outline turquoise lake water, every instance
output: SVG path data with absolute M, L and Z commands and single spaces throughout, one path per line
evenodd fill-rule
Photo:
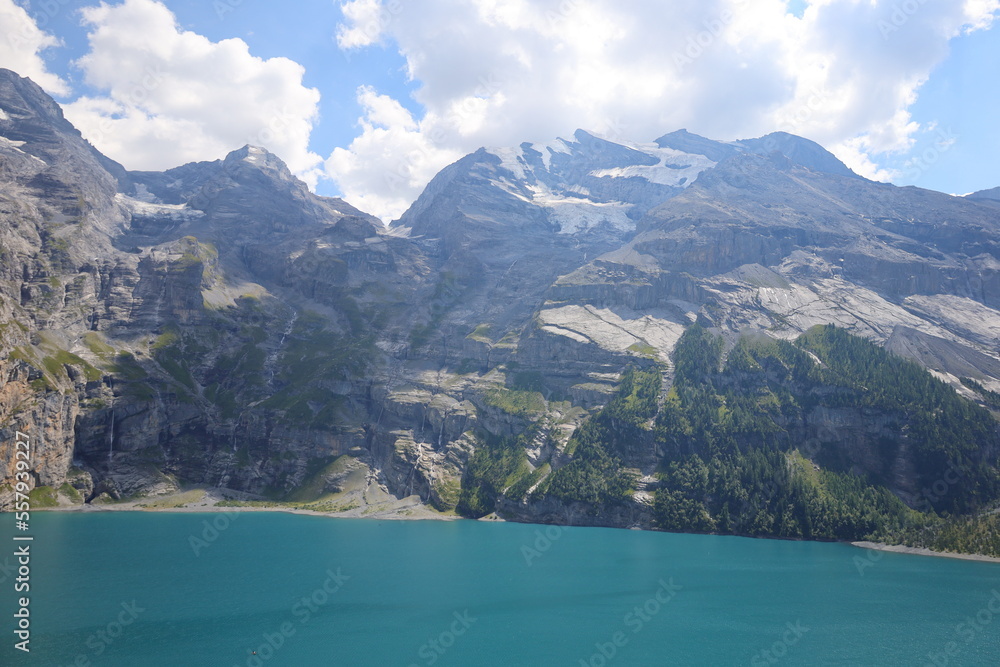
M 615 530 L 469 522 L 407 522 L 335 519 L 274 513 L 245 513 L 237 515 L 141 513 L 35 514 L 31 518 L 31 654 L 13 649 L 14 573 L 0 569 L 3 628 L 0 665 L 210 666 L 453 665 L 570 666 L 659 665 L 1000 665 L 1000 565 L 865 551 L 845 545 Z M 0 568 L 13 563 L 12 525 L 3 526 Z M 13 515 L 3 514 L 0 520 L 13 525 Z

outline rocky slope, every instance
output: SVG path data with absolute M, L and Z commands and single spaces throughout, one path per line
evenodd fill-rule
M 218 487 L 269 498 L 313 501 L 336 493 L 345 455 L 367 470 L 367 484 L 399 497 L 414 495 L 441 510 L 454 510 L 469 481 L 470 460 L 504 441 L 524 454 L 521 499 L 504 498 L 499 513 L 522 519 L 647 526 L 659 457 L 649 446 L 623 450 L 623 463 L 637 482 L 632 503 L 596 514 L 588 504 L 545 495 L 527 500 L 554 472 L 576 461 L 572 436 L 615 392 L 625 367 L 657 370 L 665 394 L 674 377 L 673 350 L 684 331 L 696 321 L 724 336 L 730 346 L 746 333 L 790 340 L 817 324 L 836 324 L 930 368 L 970 399 L 987 401 L 958 378 L 1000 390 L 1000 211 L 988 200 L 885 185 L 863 180 L 815 143 L 783 133 L 735 143 L 716 142 L 680 130 L 643 145 L 577 132 L 572 139 L 508 149 L 481 149 L 443 170 L 402 218 L 388 227 L 341 200 L 315 196 L 271 153 L 248 145 L 217 161 L 185 165 L 162 173 L 129 172 L 96 152 L 63 117 L 57 105 L 29 80 L 0 69 L 0 462 L 0 507 L 12 502 L 14 432 L 31 433 L 36 449 L 33 484 L 94 501 L 170 492 L 187 483 Z M 857 413 L 835 431 L 848 456 L 866 459 L 849 440 L 872 416 Z M 903 466 L 893 490 L 912 498 L 914 478 Z

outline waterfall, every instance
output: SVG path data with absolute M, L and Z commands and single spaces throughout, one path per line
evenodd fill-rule
M 111 392 L 110 426 L 108 433 L 109 447 L 108 459 L 109 469 L 110 469 L 112 463 L 113 455 L 115 412 L 114 399 L 113 379 L 109 379 L 108 385 Z
M 109 438 L 109 453 L 108 457 L 109 467 L 111 466 L 113 455 L 114 425 L 115 419 L 115 412 L 112 406 L 110 419 Z
M 292 315 L 286 326 L 276 347 L 268 356 L 265 361 L 264 367 L 269 374 L 269 383 L 273 383 L 275 371 L 274 367 L 286 339 L 292 332 L 298 316 L 297 311 L 293 311 Z

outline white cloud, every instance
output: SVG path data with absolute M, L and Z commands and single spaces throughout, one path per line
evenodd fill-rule
M 77 62 L 88 84 L 106 93 L 99 97 L 83 97 L 64 107 L 66 115 L 98 149 L 132 169 L 162 170 L 193 161 L 217 159 L 247 143 L 265 147 L 285 160 L 293 172 L 315 186 L 322 158 L 308 150 L 309 138 L 318 113 L 319 91 L 302 85 L 304 67 L 286 58 L 261 59 L 250 54 L 248 45 L 238 38 L 214 42 L 194 32 L 181 30 L 169 8 L 153 0 L 127 0 L 119 5 L 103 4 L 81 10 L 89 32 L 90 51 Z
M 12 0 L 0 0 L 0 23 L 3 27 L 3 37 L 0 41 L 0 67 L 9 69 L 22 76 L 30 78 L 52 95 L 65 95 L 69 93 L 69 87 L 60 77 L 48 71 L 41 54 L 47 49 L 61 45 L 59 40 L 40 29 L 35 20 L 21 7 Z
M 348 22 L 339 26 L 336 37 L 338 45 L 342 48 L 347 49 L 362 47 L 377 43 L 381 38 L 386 23 L 391 20 L 393 10 L 398 13 L 398 4 L 390 3 L 384 9 L 379 0 L 350 0 L 343 3 L 341 9 Z
M 358 95 L 365 115 L 359 121 L 360 134 L 347 149 L 337 149 L 325 165 L 348 197 L 379 204 L 371 211 L 382 216 L 395 215 L 447 161 L 483 146 L 505 146 L 569 135 L 574 129 L 614 126 L 623 137 L 646 140 L 681 127 L 718 139 L 747 138 L 780 129 L 807 136 L 829 147 L 860 173 L 883 180 L 897 175 L 878 167 L 878 154 L 907 151 L 920 128 L 908 111 L 933 68 L 947 57 L 949 40 L 964 32 L 989 27 L 1000 5 L 997 0 L 954 2 L 879 0 L 811 0 L 801 19 L 791 14 L 784 0 L 707 0 L 701 3 L 619 2 L 612 0 L 354 0 L 342 4 L 346 20 L 337 33 L 340 47 L 351 50 L 390 40 L 406 59 L 408 75 L 420 84 L 414 96 L 424 113 L 416 118 L 392 100 L 365 88 Z M 387 179 L 370 165 L 393 166 L 392 141 L 404 141 L 405 149 L 420 151 L 421 159 L 405 179 Z
M 429 117 L 419 124 L 398 102 L 367 87 L 358 90 L 358 102 L 364 110 L 365 116 L 361 119 L 362 132 L 347 149 L 336 148 L 326 162 L 328 172 L 337 174 L 343 195 L 351 204 L 388 220 L 399 216 L 412 201 L 412 193 L 417 192 L 445 165 L 461 157 L 461 152 L 434 145 L 436 117 Z

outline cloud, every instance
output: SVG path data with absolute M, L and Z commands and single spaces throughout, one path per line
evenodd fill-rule
M 36 21 L 21 7 L 12 0 L 0 0 L 0 23 L 3 27 L 3 36 L 0 40 L 0 66 L 16 72 L 20 75 L 31 79 L 51 94 L 63 96 L 69 94 L 69 87 L 60 77 L 48 71 L 41 54 L 46 50 L 61 45 L 59 40 L 40 29 Z
M 309 138 L 318 115 L 319 91 L 303 86 L 304 67 L 286 58 L 261 59 L 250 54 L 248 45 L 238 38 L 214 42 L 194 32 L 181 30 L 169 8 L 153 0 L 128 0 L 118 5 L 103 4 L 81 10 L 88 31 L 90 51 L 76 62 L 89 85 L 105 93 L 101 96 L 83 97 L 64 107 L 66 115 L 98 149 L 132 169 L 162 170 L 193 161 L 217 159 L 247 143 L 265 147 L 284 159 L 292 171 L 314 186 L 319 175 L 321 157 L 309 151 Z
M 338 26 L 336 37 L 338 45 L 344 49 L 348 49 L 366 46 L 377 43 L 380 39 L 386 25 L 391 19 L 394 12 L 398 14 L 398 5 L 392 3 L 390 7 L 384 8 L 379 0 L 350 0 L 343 3 L 341 7 L 342 12 L 347 22 Z
M 337 147 L 326 162 L 327 172 L 336 174 L 345 199 L 355 206 L 389 220 L 399 216 L 412 202 L 415 192 L 419 192 L 443 166 L 461 157 L 461 152 L 435 145 L 436 132 L 432 127 L 436 122 L 436 118 L 426 118 L 420 123 L 397 101 L 368 87 L 361 87 L 358 92 L 358 101 L 365 113 L 361 121 L 362 132 L 347 149 Z
M 887 180 L 897 175 L 878 166 L 878 155 L 907 151 L 920 127 L 908 112 L 933 68 L 947 57 L 949 41 L 961 33 L 990 27 L 1000 6 L 996 0 L 941 2 L 926 0 L 810 0 L 801 17 L 793 16 L 784 0 L 707 0 L 701 3 L 619 2 L 612 0 L 354 0 L 342 3 L 345 20 L 336 33 L 340 47 L 348 52 L 388 41 L 404 56 L 409 77 L 420 84 L 414 95 L 423 112 L 416 117 L 374 89 L 359 90 L 359 134 L 349 147 L 335 150 L 325 167 L 347 196 L 380 204 L 371 211 L 386 218 L 395 215 L 447 161 L 483 146 L 505 146 L 569 135 L 574 129 L 613 127 L 624 137 L 648 140 L 681 127 L 718 139 L 747 138 L 780 129 L 818 140 L 866 176 Z M 385 178 L 372 164 L 393 169 L 392 145 L 397 140 L 422 156 L 404 178 Z

